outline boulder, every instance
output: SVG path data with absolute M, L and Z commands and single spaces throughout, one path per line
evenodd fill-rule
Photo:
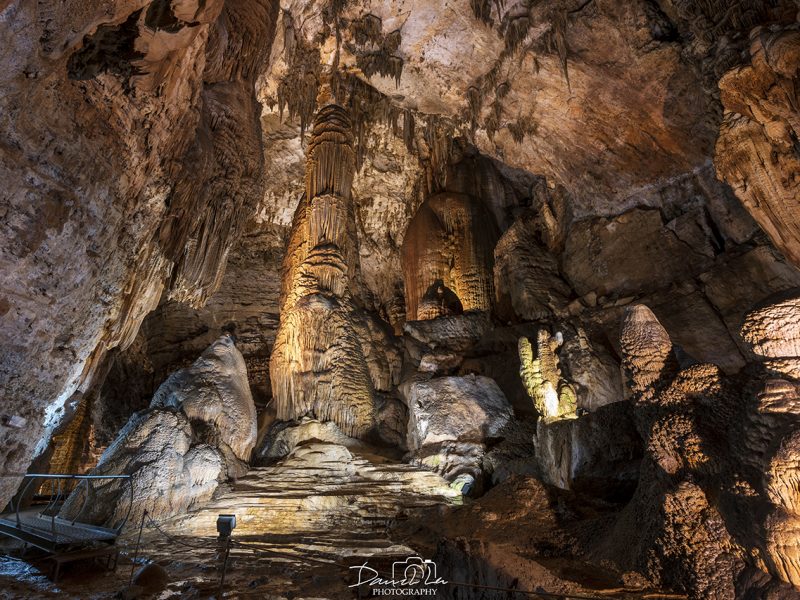
M 490 378 L 479 376 L 450 377 L 437 378 L 425 381 L 413 380 L 403 384 L 399 387 L 409 409 L 408 432 L 407 439 L 410 450 L 416 451 L 424 447 L 449 442 L 471 442 L 482 443 L 488 439 L 497 437 L 503 427 L 513 416 L 512 408 L 496 383 Z
M 362 447 L 363 443 L 358 440 L 345 435 L 334 422 L 323 422 L 305 417 L 296 423 L 290 422 L 278 422 L 274 423 L 256 454 L 256 459 L 260 465 L 289 455 L 301 444 L 309 442 L 324 442 L 350 448 Z
M 480 311 L 471 311 L 464 314 L 437 318 L 429 320 L 407 321 L 404 326 L 405 333 L 414 339 L 425 344 L 432 349 L 444 349 L 456 352 L 463 352 L 476 344 L 491 327 L 491 322 L 487 313 Z
M 144 510 L 157 521 L 198 507 L 209 500 L 221 482 L 244 474 L 256 439 L 256 416 L 244 362 L 231 337 L 226 335 L 216 341 L 189 367 L 173 374 L 157 391 L 149 408 L 134 415 L 103 454 L 91 475 L 130 474 L 131 480 L 102 480 L 94 486 L 95 495 L 89 498 L 83 486 L 76 489 L 67 500 L 61 513 L 64 517 L 118 527 L 131 509 L 129 523 L 138 523 Z
M 160 565 L 156 563 L 151 563 L 144 566 L 137 571 L 133 580 L 133 585 L 140 587 L 145 594 L 156 594 L 161 592 L 166 588 L 169 583 L 169 576 L 166 570 Z
M 616 402 L 599 408 L 594 412 L 575 418 L 552 420 L 540 419 L 537 424 L 534 441 L 540 476 L 546 482 L 562 489 L 567 489 L 611 501 L 625 501 L 629 499 L 638 482 L 640 461 L 643 453 L 642 442 L 634 426 L 630 402 Z
M 500 437 L 503 430 L 513 417 L 513 409 L 496 383 L 488 377 L 469 375 L 442 377 L 426 380 L 418 377 L 402 384 L 400 390 L 408 407 L 408 426 L 406 440 L 412 462 L 433 470 L 452 482 L 453 486 L 464 494 L 478 493 L 482 490 L 483 472 L 483 461 L 487 443 Z
M 226 443 L 240 460 L 248 461 L 256 441 L 257 429 L 255 408 L 247 376 L 247 371 L 243 357 L 237 349 L 231 336 L 225 335 L 216 341 L 189 367 L 173 373 L 157 390 L 150 407 L 181 411 L 191 420 L 202 421 L 215 428 L 219 433 L 221 442 Z

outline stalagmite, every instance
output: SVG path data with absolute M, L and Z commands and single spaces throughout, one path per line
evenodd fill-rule
M 535 353 L 529 340 L 525 336 L 519 339 L 520 372 L 525 388 L 532 399 L 538 413 L 545 419 L 563 418 L 574 416 L 577 408 L 577 400 L 575 391 L 572 385 L 562 377 L 557 351 L 563 342 L 563 338 L 560 333 L 553 336 L 545 329 L 540 329 L 537 334 Z
M 623 368 L 628 378 L 632 390 L 640 401 L 646 401 L 654 395 L 654 387 L 657 383 L 675 372 L 677 367 L 674 357 L 673 348 L 669 335 L 649 308 L 643 305 L 636 305 L 627 310 L 622 325 L 621 345 L 623 352 Z
M 296 213 L 284 267 L 284 287 L 281 304 L 281 320 L 270 362 L 270 374 L 279 419 L 288 420 L 310 415 L 323 420 L 333 420 L 346 434 L 357 437 L 367 434 L 374 422 L 374 379 L 382 379 L 376 374 L 372 378 L 363 344 L 367 344 L 354 298 L 358 276 L 357 241 L 351 191 L 356 161 L 350 117 L 338 104 L 321 107 L 316 117 L 307 153 L 306 194 Z

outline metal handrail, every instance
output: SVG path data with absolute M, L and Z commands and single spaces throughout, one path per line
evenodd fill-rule
M 13 497 L 10 504 L 15 513 L 17 527 L 21 528 L 20 507 L 22 501 L 26 496 L 33 482 L 39 479 L 51 479 L 51 498 L 46 507 L 40 514 L 45 514 L 51 507 L 55 508 L 63 494 L 63 480 L 78 480 L 79 484 L 72 491 L 77 491 L 81 484 L 86 484 L 86 495 L 76 517 L 70 523 L 74 524 L 85 509 L 89 494 L 90 480 L 105 480 L 122 479 L 131 480 L 131 475 L 92 475 L 70 474 L 47 474 L 33 473 L 22 476 L 28 480 L 15 502 Z M 133 485 L 129 485 L 130 501 L 128 510 L 125 517 L 119 526 L 114 528 L 115 533 L 119 534 L 127 522 L 131 514 L 134 501 Z M 54 540 L 57 540 L 55 522 L 58 512 L 53 510 L 51 516 L 51 531 Z M 56 480 L 58 484 L 58 490 L 54 498 L 52 492 Z

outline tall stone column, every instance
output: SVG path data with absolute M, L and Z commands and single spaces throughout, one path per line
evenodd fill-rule
M 270 361 L 270 374 L 278 419 L 289 420 L 308 415 L 322 420 L 333 421 L 348 435 L 362 437 L 372 428 L 374 421 L 374 391 L 361 337 L 358 312 L 353 297 L 358 285 L 358 244 L 351 190 L 355 169 L 355 157 L 351 121 L 346 111 L 338 105 L 328 104 L 320 109 L 316 117 L 307 153 L 305 196 L 296 211 L 284 266 L 281 302 L 281 319 Z

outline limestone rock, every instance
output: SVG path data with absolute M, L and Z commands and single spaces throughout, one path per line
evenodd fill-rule
M 611 294 L 621 296 L 640 293 L 667 286 L 674 281 L 688 278 L 703 271 L 710 263 L 710 257 L 705 254 L 704 245 L 693 246 L 680 239 L 674 230 L 665 227 L 659 211 L 635 209 L 615 217 L 580 221 L 574 224 L 568 235 L 563 260 L 564 274 L 578 295 L 582 296 L 593 291 L 600 296 Z
M 800 223 L 795 215 L 800 191 L 800 159 L 797 154 L 796 145 L 800 130 L 800 114 L 796 100 L 796 89 L 800 66 L 800 28 L 795 24 L 791 26 L 753 29 L 750 40 L 750 63 L 732 69 L 719 82 L 725 113 L 716 147 L 715 164 L 719 176 L 730 184 L 744 205 L 777 246 L 795 266 L 800 266 Z
M 457 352 L 463 352 L 475 345 L 490 328 L 491 323 L 486 313 L 478 311 L 458 315 L 438 318 L 430 320 L 410 321 L 405 323 L 404 330 L 407 335 L 433 349 L 442 349 Z
M 446 441 L 439 444 L 424 447 L 412 454 L 409 459 L 410 463 L 435 472 L 451 483 L 451 488 L 466 496 L 472 495 L 477 496 L 483 492 L 484 466 L 486 447 L 483 443 Z
M 407 449 L 406 441 L 408 417 L 408 410 L 405 403 L 392 395 L 382 394 L 377 397 L 376 412 L 376 429 L 378 435 L 383 442 L 388 444 L 392 447 L 402 449 Z
M 66 502 L 61 514 L 67 517 L 119 526 L 130 509 L 130 524 L 137 523 L 145 509 L 155 521 L 164 519 L 201 505 L 209 499 L 222 481 L 244 474 L 256 437 L 256 417 L 243 359 L 228 335 L 215 342 L 190 368 L 175 373 L 158 389 L 149 409 L 136 413 L 106 450 L 91 474 L 129 474 L 132 480 L 102 480 L 96 486 L 96 495 L 88 503 L 85 488 L 79 486 Z
M 691 284 L 673 287 L 669 292 L 654 294 L 644 300 L 659 320 L 670 333 L 671 340 L 694 360 L 716 364 L 727 373 L 734 373 L 745 365 L 743 353 L 737 345 L 738 334 L 731 331 L 720 317 L 718 310 L 704 295 Z
M 642 445 L 632 419 L 630 402 L 618 402 L 598 408 L 593 412 L 576 418 L 538 421 L 534 438 L 536 457 L 542 479 L 549 484 L 589 495 L 619 502 L 628 500 L 638 482 Z
M 133 580 L 133 584 L 141 588 L 144 593 L 151 594 L 156 594 L 162 592 L 166 587 L 169 582 L 169 576 L 166 570 L 161 566 L 156 563 L 151 563 L 144 566 L 137 571 Z
M 500 431 L 513 415 L 510 405 L 494 381 L 486 377 L 465 376 L 461 377 L 442 377 L 424 381 L 412 381 L 403 383 L 400 388 L 409 410 L 408 435 L 408 447 L 413 451 L 432 445 L 450 441 L 457 442 L 482 442 L 498 436 Z
M 761 354 L 780 356 L 749 367 L 734 379 L 726 378 L 714 364 L 695 364 L 681 369 L 671 339 L 650 310 L 640 305 L 628 309 L 622 331 L 623 366 L 633 393 L 635 423 L 646 445 L 639 488 L 617 522 L 611 543 L 619 543 L 634 527 L 639 533 L 635 550 L 623 560 L 636 561 L 633 553 L 652 552 L 660 558 L 645 569 L 653 571 L 659 561 L 675 561 L 665 575 L 683 577 L 692 598 L 732 596 L 733 586 L 740 574 L 753 567 L 767 571 L 771 576 L 797 586 L 800 579 L 794 558 L 799 544 L 796 482 L 798 474 L 798 390 L 796 376 L 799 371 L 791 340 L 795 317 L 794 301 L 788 300 L 753 311 L 745 320 L 743 335 Z M 778 328 L 787 327 L 787 342 L 771 345 L 771 341 L 781 339 Z M 764 584 L 748 576 L 748 584 L 760 589 Z M 775 379 L 776 371 L 786 379 Z
M 515 476 L 539 476 L 540 471 L 534 441 L 537 425 L 537 419 L 512 419 L 501 432 L 503 439 L 487 451 L 483 460 L 484 470 L 489 474 L 492 485 L 496 485 Z
M 407 320 L 427 320 L 442 316 L 458 315 L 465 311 L 488 311 L 492 308 L 493 288 L 492 278 L 493 266 L 493 249 L 497 239 L 496 226 L 492 217 L 478 198 L 448 192 L 433 196 L 423 203 L 410 223 L 403 242 L 402 256 Z
M 256 453 L 257 462 L 263 464 L 287 456 L 293 452 L 295 448 L 304 443 L 323 442 L 343 446 L 349 448 L 359 448 L 364 445 L 358 440 L 344 435 L 333 422 L 322 422 L 313 419 L 303 418 L 297 423 L 286 422 L 280 423 L 275 423 L 265 438 L 263 443 Z
M 557 256 L 542 247 L 535 237 L 535 231 L 530 219 L 517 219 L 500 239 L 494 249 L 494 286 L 497 297 L 497 306 L 501 314 L 514 315 L 524 320 L 544 320 L 564 311 L 571 295 L 571 289 L 560 276 Z
M 623 400 L 624 395 L 619 362 L 613 355 L 596 340 L 592 340 L 583 328 L 576 327 L 574 333 L 571 327 L 563 327 L 564 342 L 559 351 L 561 368 L 568 372 L 568 378 L 576 393 L 577 401 L 577 408 L 583 411 L 593 412 L 602 406 Z
M 256 440 L 256 411 L 250 391 L 244 359 L 230 336 L 223 336 L 209 347 L 191 367 L 175 372 L 159 387 L 154 396 L 150 407 L 181 411 L 192 421 L 202 421 L 218 430 L 221 442 L 227 444 L 240 460 L 248 462 Z
M 463 356 L 453 352 L 445 351 L 438 352 L 434 351 L 422 355 L 419 363 L 418 370 L 423 373 L 430 373 L 436 375 L 444 375 L 449 374 L 461 364 L 463 360 Z
M 211 295 L 204 307 L 196 308 L 163 296 L 157 308 L 145 318 L 133 346 L 117 355 L 100 393 L 107 399 L 104 404 L 119 407 L 132 404 L 129 394 L 133 391 L 149 403 L 157 386 L 175 371 L 188 365 L 215 340 L 227 332 L 235 334 L 237 348 L 244 357 L 250 379 L 251 392 L 257 406 L 265 404 L 272 394 L 269 379 L 268 362 L 269 350 L 274 343 L 279 318 L 280 266 L 284 251 L 284 228 L 262 222 L 259 216 L 248 222 L 247 230 L 232 248 L 219 290 Z M 122 423 L 134 412 L 144 407 L 134 405 L 134 409 L 122 415 Z
M 742 326 L 742 338 L 750 344 L 757 355 L 767 358 L 785 358 L 800 359 L 800 299 L 793 297 L 752 311 L 747 316 Z
M 800 270 L 785 261 L 774 249 L 764 246 L 759 246 L 742 254 L 734 255 L 712 270 L 702 275 L 703 289 L 705 294 L 722 318 L 733 338 L 739 340 L 739 331 L 746 313 L 758 304 L 763 302 L 776 293 L 785 292 L 800 286 Z M 747 352 L 747 347 L 743 344 L 741 348 L 743 353 Z
M 631 384 L 631 388 L 639 401 L 647 401 L 660 390 L 657 386 L 665 385 L 665 379 L 673 375 L 677 369 L 677 362 L 673 354 L 673 345 L 669 335 L 649 308 L 643 305 L 636 305 L 626 310 L 625 318 L 622 325 L 621 344 L 624 353 L 623 368 Z
M 336 422 L 344 432 L 355 437 L 364 436 L 374 425 L 374 386 L 385 388 L 391 385 L 393 377 L 387 360 L 383 370 L 377 356 L 365 351 L 364 329 L 369 326 L 358 315 L 353 296 L 358 290 L 358 263 L 357 240 L 351 190 L 355 166 L 351 121 L 346 111 L 338 105 L 331 104 L 321 108 L 317 115 L 307 155 L 305 200 L 298 206 L 284 263 L 281 319 L 270 361 L 270 374 L 279 420 L 289 420 L 308 415 Z
M 69 518 L 80 517 L 81 521 L 119 526 L 127 515 L 131 500 L 130 524 L 137 522 L 145 510 L 156 520 L 167 518 L 210 499 L 219 482 L 226 478 L 224 459 L 218 450 L 206 444 L 192 446 L 193 429 L 184 413 L 158 409 L 152 409 L 135 415 L 121 432 L 115 441 L 104 453 L 92 474 L 132 474 L 131 483 L 120 483 L 116 480 L 95 485 L 96 497 L 81 511 L 86 498 L 83 488 L 79 488 L 67 500 L 61 514 Z
M 248 3 L 216 0 L 204 3 L 188 21 L 169 13 L 166 24 L 152 18 L 157 3 L 116 0 L 103 5 L 83 2 L 2 3 L 1 36 L 8 42 L 0 57 L 4 94 L 0 102 L 2 138 L 12 141 L 0 168 L 4 188 L 1 268 L 3 296 L 0 306 L 4 338 L 17 342 L 3 345 L 0 382 L 9 410 L 27 419 L 30 426 L 24 432 L 0 431 L 0 457 L 10 473 L 24 472 L 65 413 L 64 405 L 76 390 L 87 393 L 108 349 L 130 345 L 144 316 L 155 307 L 167 281 L 174 294 L 200 303 L 219 285 L 228 251 L 262 194 L 262 163 L 254 79 L 273 42 L 278 5 L 264 0 Z M 7 477 L 0 482 L 0 503 L 5 504 L 18 482 Z
M 574 387 L 562 376 L 557 352 L 563 341 L 563 336 L 560 332 L 553 335 L 543 328 L 538 330 L 534 347 L 526 337 L 520 337 L 519 344 L 520 375 L 539 415 L 545 419 L 553 419 L 569 417 L 575 414 L 577 407 L 577 399 Z

